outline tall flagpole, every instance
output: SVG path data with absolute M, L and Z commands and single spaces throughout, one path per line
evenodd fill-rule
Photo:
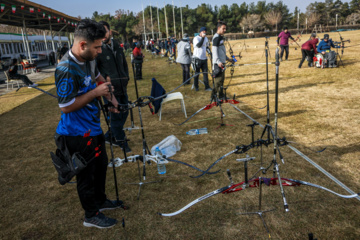
M 166 13 L 166 6 L 164 1 L 164 9 L 165 19 L 166 31 L 167 39 L 169 37 L 168 30 L 168 25 Z
M 173 14 L 174 28 L 174 35 L 176 39 L 176 32 L 175 19 L 174 5 L 174 3 L 172 0 L 173 10 Z
M 152 39 L 155 39 L 154 36 L 153 24 L 152 13 L 152 7 L 150 2 L 150 14 L 151 20 L 152 34 Z
M 145 43 L 146 45 L 147 37 L 146 36 L 145 23 L 144 10 L 143 5 L 142 3 L 143 16 L 143 20 L 144 30 L 144 35 Z
M 180 0 L 180 10 L 181 18 L 181 22 L 182 36 L 184 35 L 183 24 L 182 11 L 182 5 Z
M 159 13 L 158 2 L 157 5 L 157 12 L 158 26 L 158 31 L 159 37 L 161 40 L 162 36 L 160 28 Z

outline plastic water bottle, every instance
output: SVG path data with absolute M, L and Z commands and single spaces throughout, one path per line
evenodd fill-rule
M 166 172 L 166 167 L 164 163 L 163 164 L 163 159 L 162 154 L 159 148 L 160 147 L 156 147 L 155 152 L 155 156 L 157 156 L 157 161 L 158 159 L 157 165 L 158 173 L 161 174 L 165 174 Z
M 192 129 L 185 133 L 188 135 L 193 135 L 206 134 L 208 133 L 207 128 L 202 128 L 198 129 Z

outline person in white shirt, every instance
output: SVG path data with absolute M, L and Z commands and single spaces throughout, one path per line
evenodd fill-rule
M 205 91 L 212 91 L 212 90 L 209 85 L 208 76 L 208 66 L 206 52 L 206 48 L 208 48 L 209 44 L 208 38 L 206 36 L 206 29 L 205 27 L 201 27 L 198 36 L 194 37 L 193 42 L 194 50 L 193 57 L 193 61 L 195 61 L 195 74 L 196 74 L 200 73 L 200 69 L 202 70 L 203 74 L 203 79 L 205 86 Z M 194 79 L 194 86 L 196 91 L 200 90 L 199 89 L 199 85 L 198 81 L 199 79 L 199 75 L 197 75 Z

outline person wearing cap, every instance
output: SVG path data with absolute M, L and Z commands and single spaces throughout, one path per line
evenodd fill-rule
M 314 54 L 318 53 L 317 52 L 316 45 L 318 42 L 318 40 L 315 33 L 314 33 L 312 34 L 311 35 L 310 40 L 309 40 L 303 44 L 301 48 L 302 54 L 302 58 L 301 60 L 298 68 L 302 68 L 301 67 L 306 58 L 308 58 L 308 66 L 311 67 L 312 67 L 313 60 Z
M 333 51 L 331 51 L 331 47 L 336 48 L 340 48 L 340 46 L 335 46 L 332 40 L 333 39 L 329 39 L 329 34 L 324 34 L 324 37 L 317 47 L 317 51 L 323 54 L 324 56 L 325 61 L 324 62 L 324 67 L 336 67 L 336 53 Z
M 329 39 L 329 34 L 324 34 L 324 38 L 322 40 L 319 44 L 317 48 L 317 51 L 323 54 L 324 55 L 325 53 L 330 51 L 331 49 L 331 47 L 336 48 L 336 47 L 331 39 Z
M 283 53 L 284 55 L 284 50 L 286 51 L 285 60 L 288 60 L 289 52 L 289 42 L 288 44 L 289 38 L 294 41 L 296 41 L 291 35 L 291 33 L 289 32 L 287 27 L 284 27 L 283 31 L 278 35 L 277 41 L 278 47 L 280 44 L 281 50 L 280 57 L 280 61 L 282 61 Z
M 195 61 L 195 74 L 199 74 L 201 69 L 203 73 L 203 79 L 205 86 L 205 91 L 210 91 L 212 90 L 209 85 L 208 76 L 208 65 L 207 61 L 206 50 L 209 46 L 209 41 L 207 37 L 206 36 L 206 27 L 201 27 L 198 36 L 194 37 L 193 41 L 194 51 L 193 57 L 193 61 Z M 194 79 L 194 86 L 196 91 L 200 90 L 199 89 L 199 75 L 196 75 Z
M 178 55 L 176 59 L 176 62 L 181 64 L 181 65 L 183 72 L 183 82 L 184 82 L 190 78 L 190 73 L 191 53 L 191 47 L 189 41 L 191 40 L 186 32 L 183 37 L 179 42 L 177 46 Z M 190 79 L 189 81 L 185 84 L 190 84 Z
M 141 80 L 142 78 L 142 66 L 144 55 L 142 53 L 141 48 L 142 44 L 140 40 L 137 44 L 136 48 L 133 50 L 133 54 L 136 73 L 135 76 L 135 80 Z

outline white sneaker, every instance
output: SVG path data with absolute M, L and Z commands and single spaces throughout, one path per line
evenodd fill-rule
M 30 85 L 29 84 L 28 88 L 37 87 L 39 85 L 35 83 Z

